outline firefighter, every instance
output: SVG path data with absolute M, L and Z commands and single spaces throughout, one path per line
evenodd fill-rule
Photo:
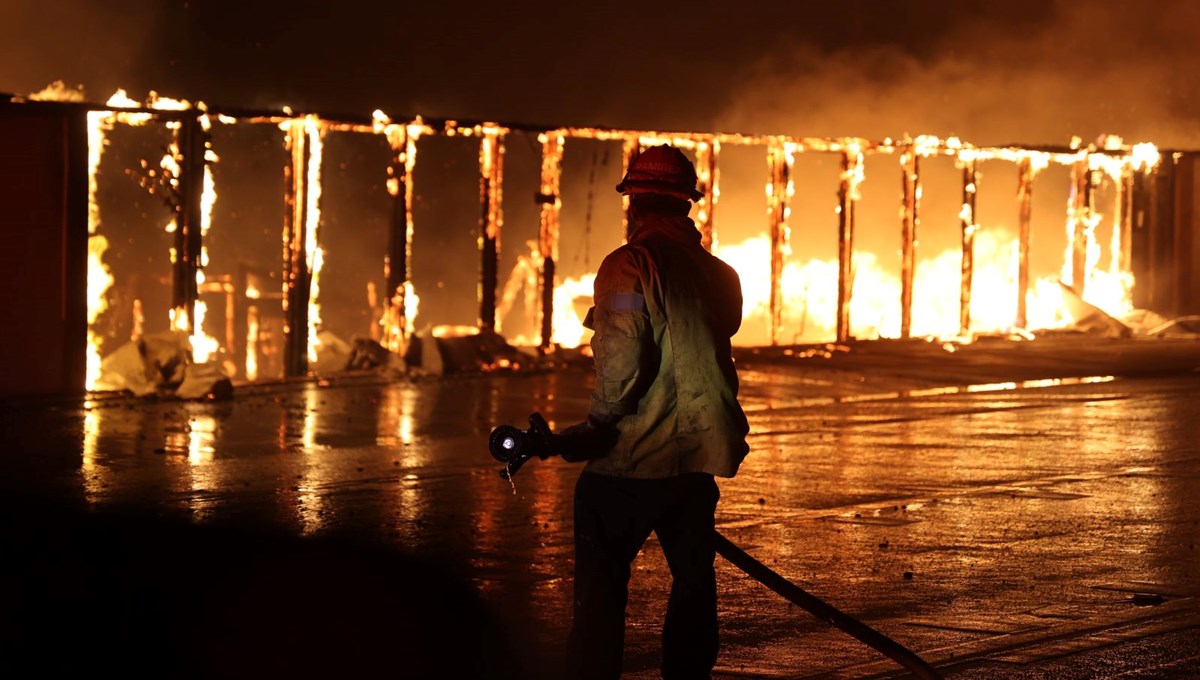
M 731 354 L 731 339 L 741 324 L 741 287 L 736 271 L 705 250 L 690 215 L 691 201 L 700 200 L 694 166 L 680 150 L 664 145 L 647 149 L 632 162 L 617 190 L 630 198 L 628 242 L 604 258 L 594 283 L 594 305 L 588 314 L 596 374 L 588 419 L 563 433 L 614 443 L 604 454 L 589 459 L 576 484 L 574 499 L 575 574 L 572 628 L 568 643 L 567 678 L 617 678 L 621 674 L 626 603 L 631 564 L 652 530 L 658 536 L 671 572 L 672 584 L 662 635 L 662 674 L 664 678 L 709 678 L 717 657 L 718 639 L 715 573 L 714 515 L 720 492 L 713 476 L 733 477 L 747 452 L 747 421 L 737 400 L 738 382 Z M 567 452 L 563 458 L 578 460 L 588 454 Z

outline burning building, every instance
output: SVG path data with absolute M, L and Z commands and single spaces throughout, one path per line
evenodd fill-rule
M 706 246 L 736 267 L 743 278 L 746 323 L 735 342 L 750 346 L 892 338 L 968 341 L 987 333 L 1027 340 L 1078 321 L 1082 308 L 1119 318 L 1141 309 L 1166 317 L 1198 313 L 1195 154 L 1107 138 L 1055 147 L 977 146 L 956 138 L 828 138 L 568 127 L 546 128 L 490 122 L 393 118 L 379 111 L 359 119 L 281 111 L 211 110 L 203 104 L 151 96 L 142 103 L 119 93 L 102 105 L 60 91 L 0 98 L 0 164 L 6 201 L 6 395 L 63 394 L 128 386 L 104 379 L 104 365 L 130 345 L 145 359 L 155 342 L 181 351 L 182 362 L 157 364 L 165 372 L 206 365 L 239 381 L 282 379 L 345 369 L 357 343 L 400 355 L 416 334 L 498 333 L 543 354 L 586 343 L 580 303 L 590 297 L 591 243 L 600 252 L 621 242 L 621 203 L 610 187 L 640 148 L 664 142 L 679 146 L 696 162 L 704 196 L 693 213 Z

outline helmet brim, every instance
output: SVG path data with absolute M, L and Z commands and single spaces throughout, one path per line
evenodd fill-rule
M 671 183 L 652 180 L 625 180 L 616 185 L 616 190 L 620 193 L 627 195 L 642 194 L 659 194 L 696 202 L 703 198 L 704 194 L 693 188 L 689 189 Z

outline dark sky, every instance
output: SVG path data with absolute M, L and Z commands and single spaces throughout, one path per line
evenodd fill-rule
M 1062 142 L 1068 128 L 1087 138 L 1107 130 L 1134 136 L 1155 133 L 1192 141 L 1174 129 L 1196 100 L 1192 77 L 1200 10 L 1184 0 L 1140 4 L 1098 0 L 1014 0 L 1010 2 L 845 0 L 841 2 L 725 2 L 487 3 L 476 9 L 465 3 L 180 0 L 9 0 L 0 7 L 0 91 L 30 92 L 58 79 L 85 86 L 89 98 L 100 101 L 120 86 L 139 98 L 148 90 L 230 106 L 279 106 L 363 115 L 378 107 L 394 113 L 558 124 L 593 124 L 683 129 L 729 129 L 809 135 L 936 133 L 1017 135 L 980 141 Z

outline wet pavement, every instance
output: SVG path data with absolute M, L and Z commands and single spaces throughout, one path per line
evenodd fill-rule
M 580 468 L 558 460 L 532 461 L 508 484 L 485 449 L 485 437 L 496 423 L 521 423 L 536 409 L 559 428 L 584 416 L 591 375 L 574 367 L 557 373 L 491 374 L 386 382 L 368 376 L 286 385 L 244 387 L 227 403 L 104 399 L 81 403 L 11 403 L 0 418 L 5 434 L 0 528 L 4 546 L 0 671 L 72 676 L 104 669 L 167 676 L 341 675 L 348 677 L 555 677 L 570 617 L 571 491 Z M 1053 343 L 982 343 L 952 352 L 928 343 L 894 343 L 742 353 L 739 363 L 753 449 L 737 478 L 721 481 L 718 530 L 776 571 L 919 653 L 946 674 L 964 677 L 1193 677 L 1200 673 L 1200 556 L 1200 443 L 1200 349 L 1195 342 L 1102 343 L 1074 339 Z M 901 674 L 894 663 L 789 604 L 718 558 L 722 643 L 716 677 L 887 677 Z M 635 563 L 627 630 L 626 678 L 657 678 L 659 628 L 669 581 L 665 563 L 653 537 Z

